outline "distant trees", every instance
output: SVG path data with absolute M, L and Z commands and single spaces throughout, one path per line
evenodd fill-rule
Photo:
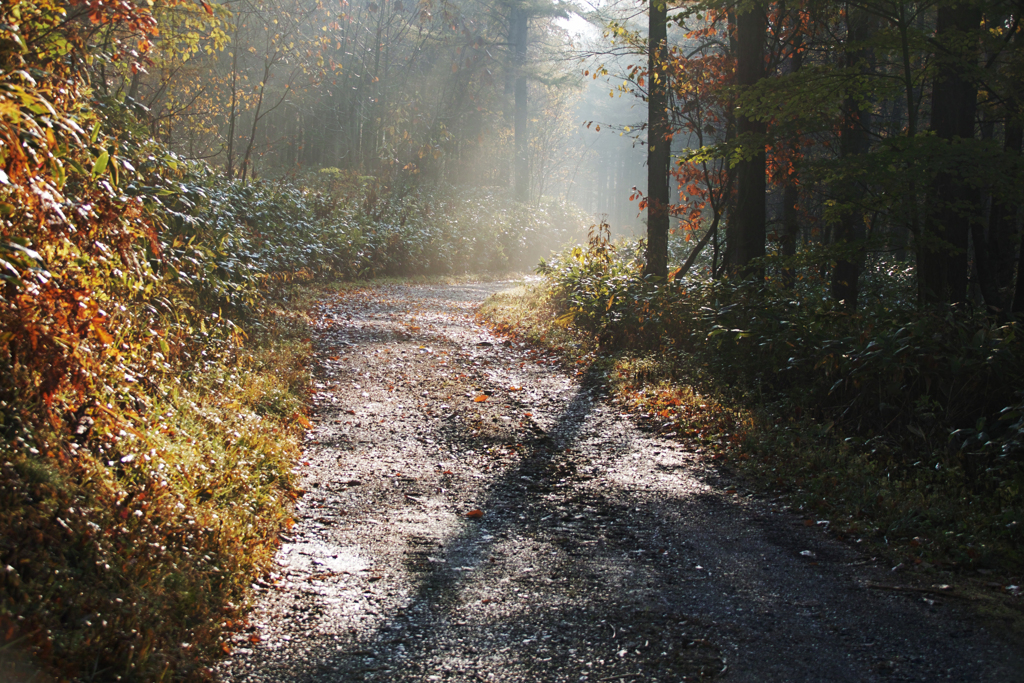
M 513 54 L 512 76 L 514 80 L 514 166 L 514 195 L 517 200 L 523 202 L 527 201 L 529 196 L 529 163 L 527 126 L 528 118 L 528 99 L 526 65 L 526 59 L 528 44 L 530 10 L 522 4 L 512 4 L 510 11 L 510 42 Z
M 803 270 L 829 276 L 833 298 L 855 309 L 859 300 L 859 275 L 865 254 L 880 251 L 914 254 L 920 303 L 927 304 L 981 300 L 1001 316 L 1024 310 L 1024 278 L 1021 273 L 1022 119 L 1020 84 L 1024 71 L 1019 5 L 999 0 L 858 0 L 850 2 L 729 2 L 711 1 L 670 3 L 666 68 L 651 65 L 633 79 L 632 88 L 654 100 L 657 90 L 641 81 L 663 74 L 669 85 L 670 134 L 679 142 L 672 169 L 682 193 L 670 209 L 684 230 L 703 233 L 695 243 L 697 251 L 709 246 L 714 250 L 713 275 L 762 273 L 791 283 Z M 660 252 L 649 190 L 648 272 L 657 272 Z M 789 257 L 781 267 L 768 270 L 758 258 L 766 254 Z M 658 6 L 653 6 L 647 45 L 656 45 Z M 652 108 L 647 131 L 654 148 L 657 111 Z M 651 189 L 663 171 L 651 163 Z
M 638 56 L 623 86 L 647 100 L 647 274 L 665 277 L 671 221 L 693 244 L 678 276 L 711 250 L 711 275 L 780 277 L 787 286 L 810 274 L 828 279 L 833 297 L 853 309 L 861 302 L 860 273 L 867 255 L 886 251 L 915 259 L 918 300 L 923 304 L 980 301 L 1002 317 L 1024 310 L 1024 278 L 1020 278 L 1024 61 L 1019 4 L 1004 0 L 789 0 L 782 2 L 703 0 L 647 3 L 647 30 L 626 20 L 609 28 Z M 131 22 L 104 22 L 97 3 L 72 3 L 65 23 L 93 56 L 82 68 L 98 101 L 125 102 L 148 133 L 187 158 L 204 159 L 240 179 L 306 167 L 335 166 L 403 187 L 426 181 L 499 186 L 528 201 L 542 193 L 565 127 L 551 119 L 554 91 L 567 83 L 554 59 L 566 37 L 553 20 L 563 8 L 546 0 L 459 1 L 353 0 L 338 5 L 317 0 L 238 0 L 216 3 L 158 0 Z M 786 257 L 777 268 L 761 259 L 764 255 Z M 670 176 L 681 196 L 669 197 Z
M 185 157 L 203 159 L 220 167 L 227 176 L 243 179 L 305 167 L 336 166 L 403 185 L 436 180 L 505 186 L 523 200 L 530 199 L 529 157 L 531 141 L 541 132 L 528 127 L 527 93 L 557 79 L 548 66 L 548 51 L 565 38 L 551 20 L 564 11 L 550 2 L 512 1 L 494 4 L 473 0 L 440 3 L 403 0 L 350 0 L 339 4 L 313 0 L 239 0 L 199 3 L 158 0 L 152 12 L 161 27 L 150 48 L 130 70 L 122 60 L 96 60 L 91 78 L 98 91 L 128 100 L 152 134 Z

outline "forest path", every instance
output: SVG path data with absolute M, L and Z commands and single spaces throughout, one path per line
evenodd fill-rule
M 594 377 L 572 377 L 545 354 L 492 336 L 472 319 L 477 304 L 508 283 L 444 286 L 382 286 L 343 293 L 317 307 L 318 372 L 314 429 L 310 430 L 295 526 L 284 537 L 277 574 L 261 586 L 250 630 L 238 635 L 217 673 L 222 681 L 322 683 L 337 681 L 676 681 L 718 677 L 726 681 L 1023 681 L 1024 656 L 971 620 L 952 600 L 932 594 L 874 590 L 868 584 L 897 584 L 900 578 L 767 500 L 745 497 L 713 483 L 697 455 L 670 440 L 640 430 L 606 398 Z

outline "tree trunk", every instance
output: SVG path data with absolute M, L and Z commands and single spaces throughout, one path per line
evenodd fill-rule
M 238 115 L 238 60 L 237 56 L 238 46 L 235 41 L 232 46 L 231 89 L 230 105 L 228 114 L 229 122 L 227 140 L 225 176 L 229 179 L 233 179 L 235 175 L 234 165 L 235 157 L 234 146 L 236 122 Z M 240 19 L 238 14 L 235 19 L 235 25 L 232 40 L 237 41 Z
M 667 276 L 667 262 L 669 219 L 669 171 L 671 159 L 668 112 L 668 85 L 665 67 L 667 63 L 667 5 L 664 0 L 651 0 L 649 10 L 648 76 L 648 140 L 647 239 L 644 274 L 663 278 Z
M 733 219 L 728 226 L 727 265 L 733 272 L 763 277 L 763 271 L 752 273 L 747 268 L 751 260 L 765 255 L 766 223 L 766 156 L 762 137 L 765 131 L 764 124 L 750 117 L 740 109 L 735 117 L 740 145 L 757 147 L 752 154 L 745 149 L 742 160 L 736 164 L 737 197 Z M 737 53 L 736 80 L 741 89 L 749 88 L 764 77 L 763 49 L 766 27 L 764 8 L 758 4 L 736 15 Z
M 1008 313 L 1017 302 L 1014 296 L 1014 273 L 1020 241 L 1017 235 L 1018 205 L 1008 200 L 1000 193 L 993 195 L 987 232 L 981 222 L 972 223 L 972 229 L 979 286 L 987 308 L 1002 318 L 1006 318 Z M 1018 118 L 1008 118 L 1005 125 L 1004 152 L 1010 158 L 1019 157 L 1024 139 L 1024 126 Z M 1018 274 L 1017 290 L 1022 289 L 1024 279 Z M 1019 304 L 1024 307 L 1024 299 Z
M 515 52 L 514 65 L 515 72 L 514 95 L 514 194 L 516 201 L 527 203 L 529 195 L 528 129 L 527 79 L 524 69 L 526 58 L 528 38 L 528 11 L 523 7 L 513 7 L 512 12 L 511 29 Z
M 781 250 L 784 257 L 795 257 L 799 231 L 798 203 L 799 199 L 799 176 L 794 163 L 794 167 L 786 178 L 783 194 L 782 229 Z M 796 73 L 802 68 L 803 60 L 802 39 L 798 39 L 795 44 L 790 59 L 790 73 Z M 791 267 L 785 267 L 782 272 L 783 286 L 790 290 L 795 284 L 795 270 Z M 795 135 L 789 146 L 792 157 L 796 159 L 800 152 L 799 136 Z
M 847 310 L 854 311 L 858 304 L 858 279 L 863 266 L 864 254 L 862 243 L 866 235 L 862 204 L 865 189 L 863 183 L 855 179 L 840 191 L 842 201 L 848 208 L 837 225 L 834 235 L 835 243 L 846 252 L 836 259 L 831 281 L 831 295 L 834 300 L 843 304 Z M 851 96 L 844 101 L 845 125 L 841 133 L 840 152 L 842 158 L 847 159 L 866 154 L 869 150 L 869 140 L 868 136 L 871 112 L 864 101 Z M 869 38 L 868 18 L 864 12 L 849 8 L 848 14 L 846 65 L 850 69 L 858 68 L 862 74 L 869 72 L 872 52 L 859 45 Z
M 965 169 L 941 169 L 931 186 L 929 206 L 933 209 L 927 217 L 918 247 L 919 298 L 924 303 L 958 303 L 966 300 L 969 269 L 968 264 L 968 238 L 970 221 L 980 219 L 982 212 L 979 192 L 968 185 L 964 178 Z M 976 30 L 981 20 L 981 11 L 969 5 L 940 6 L 937 11 L 936 37 L 949 48 L 939 59 L 939 68 L 933 83 L 931 109 L 931 130 L 942 140 L 952 142 L 955 138 L 970 139 L 974 137 L 978 87 L 967 78 L 966 72 L 977 58 L 977 40 L 961 41 L 965 48 L 960 48 L 962 33 Z

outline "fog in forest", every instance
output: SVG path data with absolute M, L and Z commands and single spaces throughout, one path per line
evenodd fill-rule
M 231 179 L 286 178 L 326 169 L 377 179 L 390 196 L 442 189 L 508 197 L 532 206 L 559 204 L 581 216 L 584 223 L 607 221 L 615 233 L 632 234 L 644 229 L 636 188 L 646 190 L 644 123 L 647 108 L 640 94 L 624 87 L 627 66 L 645 61 L 641 45 L 609 47 L 609 39 L 592 15 L 590 22 L 564 4 L 491 5 L 472 1 L 449 5 L 391 0 L 353 0 L 334 5 L 305 0 L 238 0 L 226 4 L 160 6 L 161 31 L 158 58 L 145 69 L 112 69 L 96 82 L 101 93 L 132 105 L 150 134 L 184 158 L 199 160 Z M 553 248 L 576 229 L 563 226 L 551 235 Z

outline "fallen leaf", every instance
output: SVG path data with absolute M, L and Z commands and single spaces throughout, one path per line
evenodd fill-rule
M 102 318 L 94 318 L 92 321 L 92 326 L 98 337 L 103 344 L 108 345 L 112 344 L 115 340 L 105 329 L 102 324 Z
M 482 510 L 478 509 L 474 509 L 465 514 L 467 517 L 475 519 L 483 517 L 484 514 Z
M 232 652 L 231 647 L 226 643 L 222 643 L 221 648 L 221 649 L 226 655 L 230 655 Z
M 478 403 L 487 401 L 489 397 L 485 394 L 480 394 L 473 399 L 473 401 Z
M 524 390 L 523 389 L 523 387 L 519 386 L 509 386 L 508 391 L 512 392 L 516 392 Z
M 261 638 L 258 634 L 253 634 L 249 636 L 248 641 L 251 643 L 255 644 L 261 642 Z
M 296 415 L 295 420 L 302 426 L 307 429 L 312 429 L 313 425 L 304 416 L 300 415 Z

